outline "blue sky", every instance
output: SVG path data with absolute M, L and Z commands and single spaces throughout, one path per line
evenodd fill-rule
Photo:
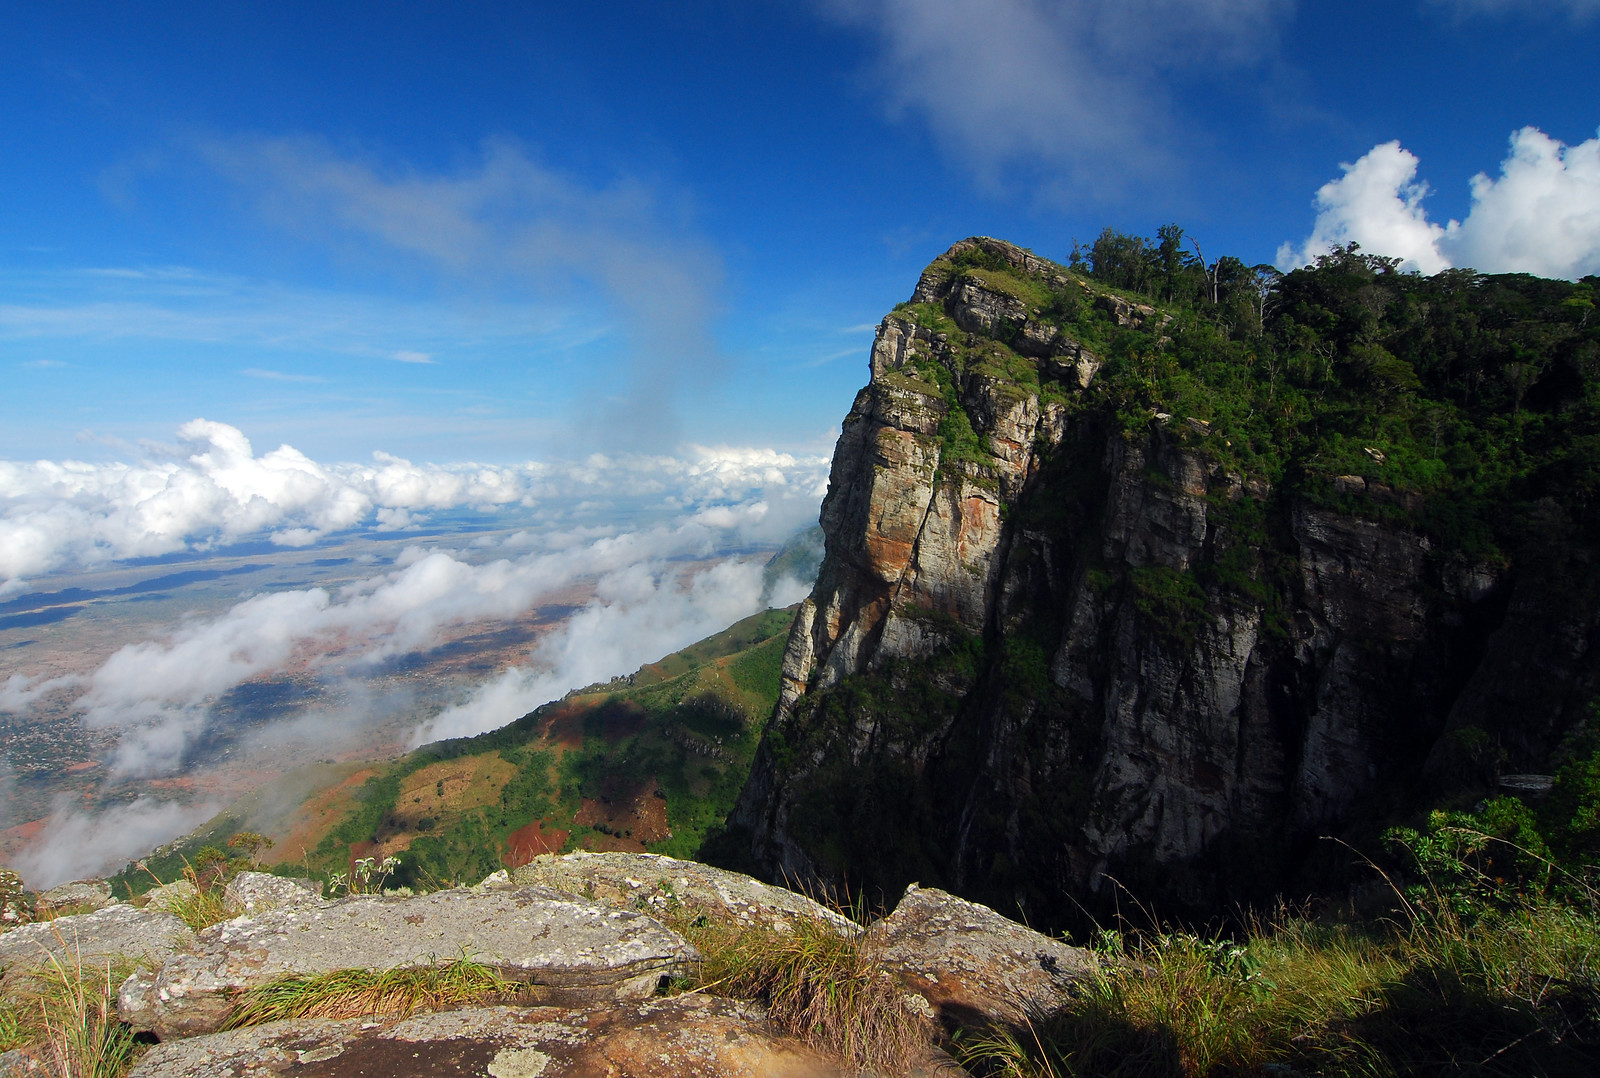
M 1060 258 L 1107 225 L 1144 234 L 1175 220 L 1216 255 L 1263 262 L 1352 236 L 1430 267 L 1470 255 L 1522 269 L 1505 227 L 1488 239 L 1443 230 L 1474 212 L 1469 179 L 1499 173 L 1513 133 L 1531 125 L 1550 140 L 1579 247 L 1564 266 L 1597 273 L 1600 188 L 1574 180 L 1600 118 L 1600 4 L 1593 0 L 1408 0 L 1340 4 L 1285 0 L 1127 0 L 1121 3 L 955 0 L 746 3 L 12 5 L 0 43 L 0 460 L 125 459 L 198 417 L 239 428 L 261 452 L 286 442 L 317 461 L 367 460 L 375 449 L 415 459 L 504 463 L 605 450 L 657 452 L 696 442 L 823 452 L 864 375 L 871 326 L 912 288 L 919 268 L 958 237 L 992 233 Z M 1356 179 L 1318 204 L 1318 190 L 1360 161 Z

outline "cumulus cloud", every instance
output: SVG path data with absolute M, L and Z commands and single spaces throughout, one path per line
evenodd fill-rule
M 1292 0 L 820 0 L 820 9 L 839 21 L 865 29 L 882 47 L 880 82 L 893 110 L 918 114 L 953 155 L 972 164 L 984 181 L 995 181 L 1006 166 L 1019 162 L 1043 165 L 1079 180 L 1146 167 L 1163 157 L 1174 133 L 1170 117 L 1172 103 L 1159 95 L 1162 75 L 1254 65 L 1271 52 L 1281 18 L 1293 9 Z
M 306 546 L 329 534 L 353 528 L 404 529 L 437 510 L 464 509 L 491 512 L 579 498 L 655 499 L 664 511 L 711 510 L 722 504 L 762 502 L 773 517 L 769 530 L 799 525 L 820 499 L 828 464 L 823 456 L 797 456 L 764 448 L 688 446 L 677 455 L 597 455 L 571 462 L 528 462 L 513 466 L 417 464 L 379 451 L 368 464 L 319 464 L 286 444 L 259 456 L 241 430 L 201 418 L 180 427 L 178 447 L 154 447 L 144 460 L 98 464 L 72 461 L 0 462 L 0 595 L 21 590 L 26 578 L 64 568 L 90 566 L 113 560 L 209 549 L 258 536 L 287 547 Z
M 1282 269 L 1309 263 L 1335 245 L 1354 241 L 1370 252 L 1403 259 L 1406 267 L 1430 273 L 1453 266 L 1468 266 L 1486 272 L 1523 272 L 1570 279 L 1600 271 L 1600 136 L 1569 147 L 1531 126 L 1515 132 L 1497 178 L 1481 172 L 1470 180 L 1472 203 L 1467 219 L 1441 225 L 1429 221 L 1423 202 L 1429 186 L 1416 180 L 1419 160 L 1396 141 L 1380 144 L 1353 164 L 1341 165 L 1345 175 L 1324 185 L 1316 194 L 1317 217 L 1311 236 L 1299 248 L 1287 243 L 1278 250 L 1277 263 Z
M 1430 274 L 1450 266 L 1437 247 L 1446 229 L 1429 221 L 1421 204 L 1429 189 L 1426 184 L 1415 181 L 1419 160 L 1396 140 L 1376 147 L 1353 164 L 1340 165 L 1345 175 L 1320 187 L 1316 197 L 1318 212 L 1313 232 L 1298 254 L 1287 243 L 1277 252 L 1280 267 L 1308 263 L 1337 245 L 1354 241 L 1372 252 L 1405 259 L 1407 266 Z

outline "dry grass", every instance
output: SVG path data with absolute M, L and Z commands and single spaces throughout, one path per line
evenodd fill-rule
M 843 937 L 832 924 L 815 919 L 795 918 L 791 932 L 744 926 L 716 918 L 693 917 L 673 926 L 701 950 L 704 960 L 696 977 L 681 987 L 729 998 L 757 1000 L 767 1005 L 772 1021 L 785 1031 L 860 1068 L 887 1074 L 905 1073 L 913 1061 L 925 1054 L 933 1032 L 928 1023 L 905 1004 L 903 988 L 884 968 L 872 948 L 861 936 Z
M 418 1012 L 494 1003 L 538 1003 L 538 988 L 505 978 L 494 969 L 469 959 L 431 966 L 380 971 L 361 969 L 335 971 L 324 974 L 287 977 L 247 991 L 238 999 L 228 1028 L 240 1028 L 283 1019 L 304 1017 L 335 1018 L 374 1016 L 404 1018 Z
M 224 900 L 222 887 L 214 885 L 189 895 L 168 896 L 163 899 L 161 907 L 180 919 L 189 927 L 197 932 L 205 928 L 236 916 L 238 912 Z
M 61 951 L 49 954 L 45 965 L 27 978 L 11 997 L 0 1003 L 0 1048 L 20 1048 L 53 1078 L 121 1078 L 131 1066 L 138 1050 L 132 1031 L 116 1017 L 116 988 L 132 969 L 117 963 L 85 964 L 77 948 L 61 939 Z
M 1018 1033 L 991 1032 L 961 1041 L 961 1059 L 976 1075 L 1027 1078 L 1103 1075 L 1196 1077 L 1244 1074 L 1578 1076 L 1600 1073 L 1600 926 L 1588 915 L 1562 907 L 1530 905 L 1492 923 L 1467 924 L 1447 916 L 1365 929 L 1325 925 L 1287 916 L 1251 931 L 1243 944 L 1205 940 L 1179 933 L 1151 933 L 1128 942 L 1125 963 L 1106 965 L 1065 1011 Z

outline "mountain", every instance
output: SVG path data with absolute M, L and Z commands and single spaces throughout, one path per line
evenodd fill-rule
M 1511 773 L 1547 773 L 1584 746 L 1600 667 L 1600 325 L 1593 316 L 1593 285 L 1457 271 L 1422 278 L 1349 246 L 1283 278 L 1227 260 L 1199 273 L 1191 301 L 1159 305 L 1160 273 L 1134 293 L 991 238 L 959 241 L 923 272 L 912 297 L 882 320 L 871 353 L 871 376 L 844 423 L 822 512 L 826 557 L 787 640 L 780 698 L 719 850 L 772 876 L 889 897 L 915 879 L 1053 924 L 1111 905 L 1123 887 L 1171 915 L 1337 886 L 1351 855 L 1328 834 L 1374 849 L 1378 828 L 1436 804 L 1471 804 Z

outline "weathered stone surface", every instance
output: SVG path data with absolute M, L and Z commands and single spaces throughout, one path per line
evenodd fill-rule
M 32 1053 L 22 1049 L 15 1049 L 0 1054 L 0 1078 L 41 1078 L 50 1073 L 43 1062 Z
M 1490 731 L 1516 771 L 1541 773 L 1600 685 L 1600 608 L 1570 581 L 1587 573 L 1584 551 L 1508 570 L 1441 558 L 1402 515 L 1346 512 L 1321 504 L 1316 488 L 1368 505 L 1419 509 L 1418 496 L 1357 475 L 1328 475 L 1315 487 L 1238 472 L 1226 419 L 1156 413 L 1137 433 L 1095 403 L 1069 407 L 1063 397 L 1094 378 L 1100 361 L 1062 332 L 1035 361 L 1016 335 L 1043 315 L 949 267 L 973 250 L 1059 292 L 1073 284 L 1058 269 L 1007 243 L 981 237 L 959 242 L 919 280 L 914 301 L 939 306 L 963 331 L 934 334 L 902 313 L 885 318 L 872 352 L 871 377 L 842 426 L 821 517 L 828 553 L 787 642 L 779 701 L 731 819 L 769 878 L 891 889 L 937 869 L 941 883 L 995 903 L 1023 901 L 1037 921 L 1060 923 L 1111 894 L 1110 876 L 1170 908 L 1213 909 L 1299 886 L 1316 867 L 1317 836 L 1339 831 L 1366 805 L 1405 795 L 1425 768 L 1449 768 L 1447 729 Z M 1091 297 L 1107 320 L 1157 333 L 1167 316 L 1116 296 Z M 959 404 L 983 450 L 948 459 L 947 419 Z M 849 821 L 826 837 L 807 823 L 807 804 Z M 914 821 L 886 814 L 887 788 L 916 806 Z M 915 715 L 885 705 L 932 685 Z M 1043 649 L 1049 684 L 1021 656 Z M 939 856 L 884 864 L 923 845 Z M 897 827 L 904 842 L 855 841 Z M 1572 527 L 1551 507 L 1551 535 Z M 945 661 L 971 645 L 971 666 Z M 1049 393 L 1022 368 L 1031 361 Z
M 654 854 L 580 852 L 566 855 L 541 855 L 510 874 L 516 884 L 534 884 L 573 894 L 581 894 L 616 907 L 666 914 L 694 911 L 776 931 L 789 931 L 797 918 L 823 922 L 846 936 L 861 931 L 854 922 L 804 895 L 760 882 L 752 877 L 702 864 Z
M 927 1000 L 946 1024 L 959 1027 L 988 1023 L 1019 1024 L 1058 1009 L 1072 981 L 1093 972 L 1096 959 L 1088 952 L 1043 935 L 1002 916 L 990 908 L 964 900 L 940 890 L 912 885 L 891 914 L 869 926 L 864 941 L 910 989 Z
M 147 893 L 145 908 L 159 911 L 176 912 L 181 906 L 194 900 L 198 893 L 196 886 L 188 880 L 178 880 L 153 889 Z
M 768 1031 L 757 1007 L 696 994 L 590 1011 L 496 1007 L 422 1015 L 394 1022 L 315 1020 L 289 1021 L 158 1045 L 140 1061 L 128 1078 L 234 1078 L 246 1074 L 260 1078 L 351 1078 L 355 1076 L 425 1078 L 467 1075 L 506 1078 L 832 1078 L 846 1073 L 814 1050 Z
M 93 912 L 18 927 L 0 936 L 0 969 L 8 980 L 17 973 L 50 965 L 51 956 L 67 964 L 102 965 L 108 960 L 124 959 L 159 964 L 180 950 L 194 945 L 196 938 L 192 930 L 169 913 L 136 908 L 126 904 L 114 904 Z
M 35 905 L 42 910 L 54 908 L 79 907 L 83 913 L 108 906 L 113 902 L 111 885 L 108 881 L 97 879 L 74 881 L 58 885 L 38 894 Z
M 453 890 L 418 896 L 356 896 L 331 903 L 272 909 L 205 928 L 193 953 L 174 956 L 156 972 L 132 976 L 119 991 L 119 1011 L 129 1024 L 165 1039 L 214 1031 L 228 1019 L 232 993 L 291 974 L 317 974 L 343 969 L 388 969 L 444 963 L 465 957 L 497 969 L 503 976 L 544 987 L 551 1001 L 579 1003 L 643 997 L 654 991 L 663 977 L 685 973 L 698 954 L 685 941 L 647 916 L 541 888 L 526 887 L 509 890 Z
M 256 872 L 241 872 L 227 883 L 223 896 L 229 907 L 250 915 L 270 909 L 322 904 L 320 883 L 309 879 L 289 878 Z
M 14 925 L 25 923 L 32 919 L 34 911 L 34 895 L 25 887 L 22 877 L 14 871 L 0 866 L 0 929 L 8 928 Z

